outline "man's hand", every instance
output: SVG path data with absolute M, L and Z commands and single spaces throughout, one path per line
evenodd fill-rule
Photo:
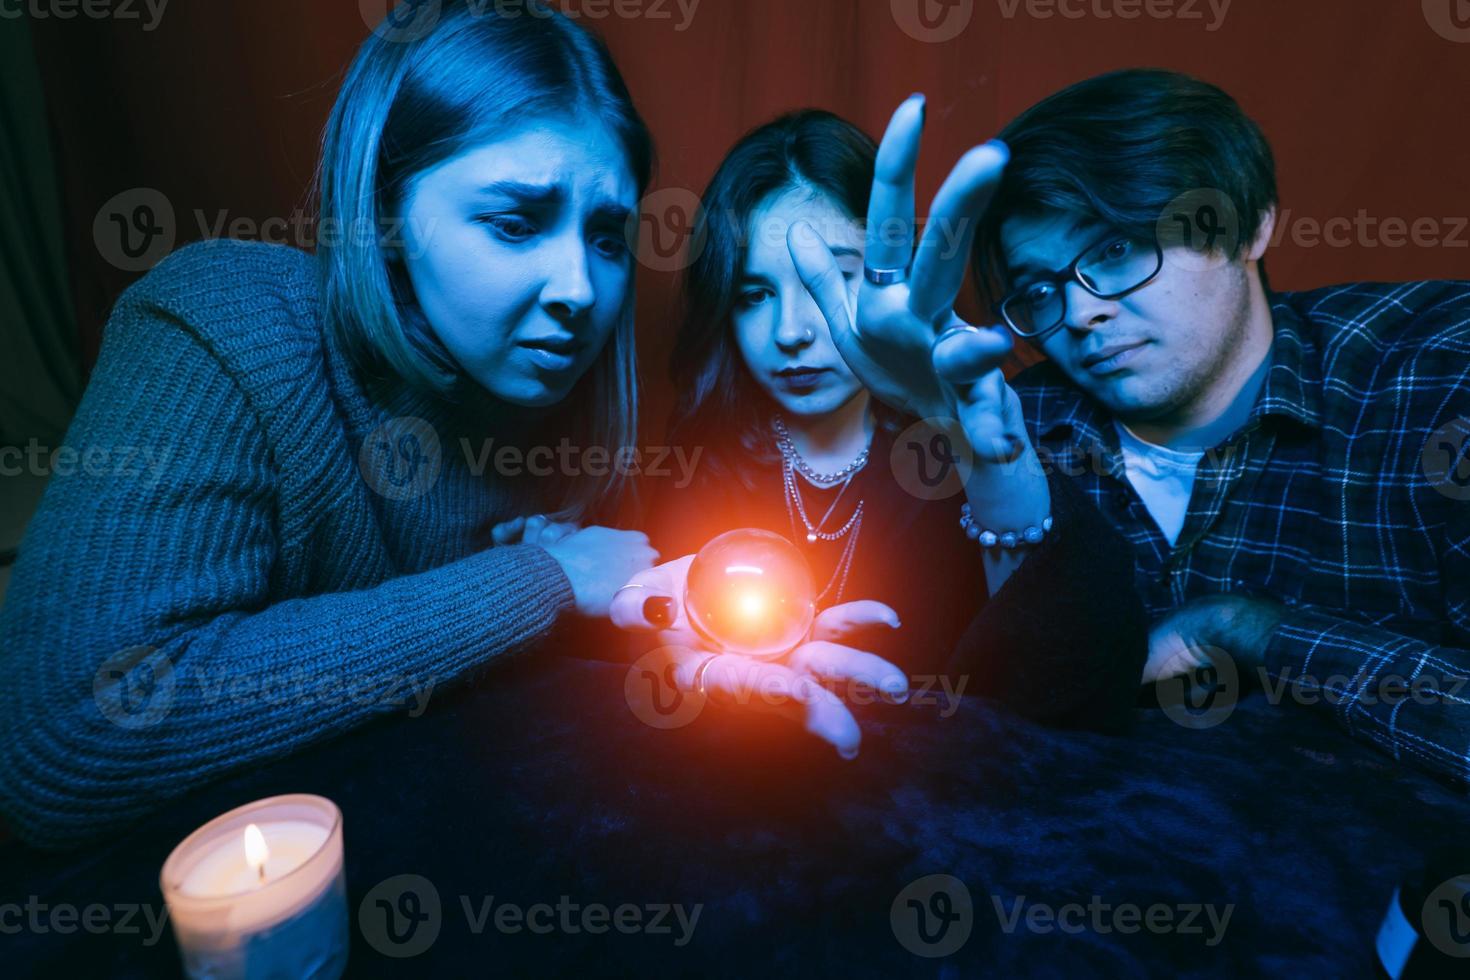
M 1161 617 L 1152 627 L 1149 639 L 1149 653 L 1142 677 L 1143 684 L 1193 672 L 1227 655 L 1238 667 L 1254 668 L 1263 665 L 1266 647 L 1284 612 L 1284 607 L 1273 600 L 1224 594 L 1197 598 Z

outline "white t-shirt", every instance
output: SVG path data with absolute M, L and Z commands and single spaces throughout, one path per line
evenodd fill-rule
M 1137 437 L 1123 424 L 1115 420 L 1127 477 L 1171 546 L 1176 543 L 1187 514 L 1198 464 L 1205 455 L 1203 451 L 1182 451 L 1152 444 Z

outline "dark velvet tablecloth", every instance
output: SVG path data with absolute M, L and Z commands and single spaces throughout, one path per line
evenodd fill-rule
M 640 722 L 624 698 L 625 666 L 535 655 L 433 696 L 422 716 L 393 715 L 294 757 L 212 785 L 101 848 L 54 856 L 5 845 L 2 902 L 161 907 L 156 877 L 167 853 L 188 832 L 222 810 L 276 792 L 314 792 L 334 799 L 344 811 L 351 941 L 349 976 L 741 975 L 969 976 L 1373 975 L 1373 939 L 1395 886 L 1433 848 L 1470 828 L 1467 797 L 1347 739 L 1324 712 L 1248 697 L 1219 725 L 1194 731 L 1158 710 L 1142 710 L 1134 733 L 1120 737 L 1044 729 L 979 698 L 863 707 L 864 751 L 849 763 L 779 718 L 709 706 L 692 725 L 666 732 Z M 5 974 L 156 976 L 180 971 L 172 934 L 151 942 L 145 916 L 135 934 L 37 931 L 0 935 Z M 386 956 L 368 893 L 399 875 L 439 896 L 438 936 L 416 957 Z M 590 934 L 580 926 L 582 910 L 633 905 L 647 924 L 662 906 L 682 905 L 691 932 L 669 911 L 660 932 Z M 499 931 L 480 917 L 487 904 L 550 905 L 551 933 Z M 948 932 L 935 927 L 938 913 L 950 913 Z

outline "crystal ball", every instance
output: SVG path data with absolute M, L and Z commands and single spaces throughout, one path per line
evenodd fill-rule
M 775 658 L 788 652 L 804 641 L 815 617 L 815 591 L 809 566 L 797 548 L 782 535 L 758 529 L 743 529 L 727 532 L 711 540 L 698 552 L 688 571 L 685 606 L 689 621 L 700 635 L 724 651 L 760 658 Z

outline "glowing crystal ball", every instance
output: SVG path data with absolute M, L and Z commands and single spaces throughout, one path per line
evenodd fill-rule
M 780 534 L 754 529 L 742 529 L 725 533 L 708 542 L 697 554 L 688 572 L 685 606 L 691 624 L 705 638 L 725 651 L 760 658 L 774 658 L 790 651 L 805 639 L 815 617 L 815 591 L 809 566 L 799 550 Z

